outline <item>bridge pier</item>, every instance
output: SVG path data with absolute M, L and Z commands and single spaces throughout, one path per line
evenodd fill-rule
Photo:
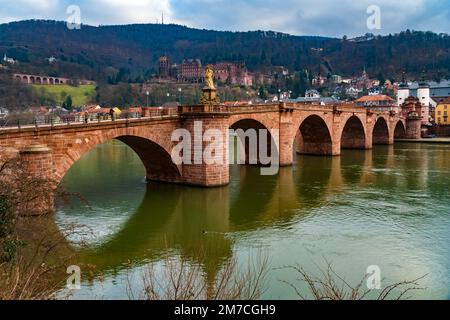
M 278 142 L 279 164 L 281 167 L 290 166 L 293 164 L 293 151 L 292 134 L 294 127 L 293 119 L 292 115 L 292 111 L 280 112 L 280 124 Z
M 420 139 L 421 137 L 421 125 L 422 119 L 416 114 L 410 114 L 406 120 L 406 139 Z
M 184 116 L 182 123 L 184 129 L 188 130 L 193 138 L 191 142 L 191 163 L 182 163 L 182 179 L 184 184 L 192 185 L 202 187 L 214 187 L 223 186 L 229 184 L 229 148 L 228 125 L 228 120 L 229 116 L 225 114 L 196 114 L 192 113 Z M 213 130 L 217 133 L 221 132 L 222 138 L 222 143 L 218 142 L 213 145 L 217 148 L 223 147 L 222 154 L 213 154 L 209 153 L 208 149 L 214 141 L 209 141 L 208 130 Z
M 31 200 L 19 204 L 18 213 L 25 216 L 36 216 L 48 214 L 54 212 L 54 192 L 56 189 L 56 184 L 53 180 L 54 176 L 52 154 L 52 150 L 45 145 L 34 142 L 32 144 L 20 150 L 19 155 L 21 169 L 25 176 L 26 182 L 36 186 L 36 189 L 29 191 L 37 193 L 27 195 L 26 198 Z

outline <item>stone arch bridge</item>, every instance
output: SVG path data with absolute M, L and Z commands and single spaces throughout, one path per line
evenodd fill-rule
M 208 187 L 221 186 L 229 183 L 229 166 L 226 157 L 223 164 L 189 164 L 175 165 L 170 154 L 176 143 L 170 140 L 174 130 L 182 128 L 193 134 L 196 121 L 201 121 L 203 133 L 209 129 L 217 129 L 227 138 L 230 129 L 266 129 L 271 133 L 277 132 L 277 139 L 273 139 L 277 148 L 277 158 L 281 167 L 292 165 L 294 152 L 323 156 L 339 156 L 342 149 L 370 149 L 377 144 L 393 144 L 396 138 L 420 138 L 420 117 L 407 117 L 391 112 L 372 111 L 352 104 L 342 104 L 331 106 L 324 106 L 315 104 L 280 103 L 279 104 L 253 105 L 234 107 L 219 105 L 182 106 L 174 109 L 164 110 L 149 117 L 89 123 L 76 123 L 51 126 L 12 128 L 0 128 L 0 157 L 4 158 L 18 156 L 30 175 L 52 180 L 58 184 L 72 165 L 86 153 L 98 145 L 113 139 L 118 139 L 132 148 L 141 159 L 146 168 L 148 180 L 160 181 Z M 228 156 L 229 144 L 223 144 L 224 157 Z M 210 143 L 202 142 L 204 148 Z

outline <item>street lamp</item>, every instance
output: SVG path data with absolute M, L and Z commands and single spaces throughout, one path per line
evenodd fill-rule
M 182 88 L 178 88 L 179 96 L 179 100 L 181 106 L 182 104 Z
M 148 91 L 146 91 L 147 105 L 147 109 L 149 106 L 149 96 L 150 92 Z

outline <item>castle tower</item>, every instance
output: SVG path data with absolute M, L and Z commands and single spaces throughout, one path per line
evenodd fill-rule
M 406 79 L 405 73 L 404 72 L 401 84 L 400 83 L 397 95 L 397 100 L 398 106 L 400 106 L 404 104 L 406 100 L 410 95 L 410 90 L 407 82 Z
M 169 66 L 170 62 L 168 57 L 166 56 L 161 56 L 159 59 L 159 74 L 160 78 L 168 78 L 169 76 Z
M 419 84 L 419 87 L 417 91 L 417 96 L 419 100 L 423 107 L 422 108 L 422 114 L 420 115 L 422 118 L 422 122 L 423 124 L 427 124 L 429 123 L 430 111 L 431 98 L 430 97 L 430 85 L 426 82 L 424 76 Z

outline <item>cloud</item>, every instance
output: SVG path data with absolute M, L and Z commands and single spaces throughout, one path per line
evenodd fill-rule
M 227 30 L 268 29 L 302 35 L 324 35 L 341 37 L 346 34 L 350 36 L 360 35 L 369 32 L 385 34 L 392 33 L 407 29 L 428 29 L 440 32 L 450 31 L 450 22 L 449 17 L 450 0 L 410 0 L 406 1 L 378 0 L 288 0 L 281 1 L 275 0 L 248 0 L 244 1 L 232 0 L 172 0 L 172 7 L 177 18 L 189 25 Z M 367 8 L 371 5 L 376 5 L 380 7 L 381 13 L 381 30 L 371 30 L 367 28 Z
M 98 24 L 119 24 L 142 23 L 154 23 L 157 21 L 161 22 L 162 16 L 164 13 L 166 19 L 171 19 L 172 12 L 169 0 L 132 0 L 128 1 L 118 0 L 97 0 L 95 1 L 83 1 L 81 8 L 83 15 L 87 21 L 87 23 Z
M 66 8 L 72 4 L 80 6 L 83 23 L 96 25 L 103 24 L 152 23 L 162 20 L 160 15 L 164 12 L 166 22 L 179 23 L 198 28 L 238 31 L 257 30 L 272 30 L 300 35 L 320 35 L 342 37 L 343 35 L 354 36 L 369 32 L 385 34 L 398 32 L 405 29 L 430 30 L 437 32 L 450 32 L 450 0 L 300 0 L 135 0 L 14 0 L 0 0 L 0 22 L 36 18 L 66 20 Z M 381 30 L 371 30 L 367 28 L 367 8 L 371 5 L 378 5 L 381 11 Z

